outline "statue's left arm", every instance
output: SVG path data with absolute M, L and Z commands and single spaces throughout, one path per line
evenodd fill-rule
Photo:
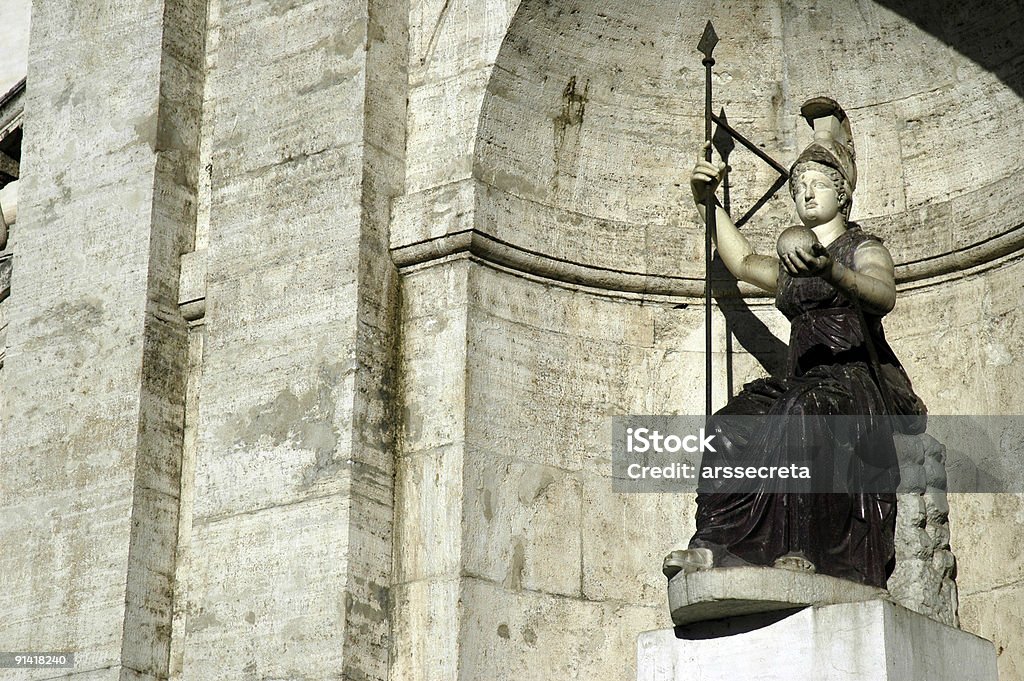
M 894 264 L 888 249 L 879 241 L 868 241 L 861 244 L 854 253 L 853 269 L 848 268 L 837 261 L 833 260 L 829 271 L 825 273 L 825 279 L 846 295 L 854 297 L 860 301 L 866 312 L 881 316 L 891 311 L 895 305 L 896 293 Z
M 894 264 L 888 249 L 878 241 L 871 240 L 861 243 L 854 252 L 853 267 L 849 268 L 829 256 L 824 248 L 816 245 L 813 255 L 800 248 L 796 252 L 800 257 L 788 269 L 796 276 L 818 275 L 846 295 L 859 301 L 866 312 L 880 316 L 886 314 L 894 308 L 896 295 Z

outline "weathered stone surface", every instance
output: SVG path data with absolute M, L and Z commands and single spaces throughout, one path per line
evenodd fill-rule
M 638 640 L 638 681 L 682 681 L 686 679 L 713 681 L 755 677 L 764 681 L 996 681 L 996 655 L 990 642 L 881 600 L 863 602 L 807 608 L 767 626 L 727 634 L 696 631 L 681 641 L 671 629 L 643 633 Z
M 387 677 L 389 624 L 385 615 L 391 578 L 397 346 L 397 279 L 387 249 L 389 202 L 403 180 L 407 6 L 385 0 L 352 4 L 327 0 L 255 4 L 226 1 L 216 3 L 209 61 L 214 79 L 207 93 L 210 144 L 202 150 L 211 168 L 205 212 L 206 277 L 202 379 L 199 390 L 193 524 L 189 541 L 189 578 L 178 642 L 182 678 L 247 678 L 254 674 L 312 679 L 343 675 L 375 680 Z M 256 546 L 281 546 L 264 565 L 257 555 L 229 548 L 254 534 L 267 537 Z M 241 581 L 252 571 L 257 574 L 235 593 L 223 584 L 224 574 Z M 285 641 L 305 641 L 292 653 Z M 312 524 L 299 523 L 299 516 L 313 516 Z M 223 656 L 223 645 L 239 654 Z M 224 615 L 204 620 L 204 612 Z
M 692 532 L 692 499 L 645 494 L 624 498 L 611 492 L 608 415 L 647 411 L 669 402 L 683 410 L 700 395 L 696 369 L 681 359 L 701 346 L 700 311 L 655 303 L 642 305 L 557 287 L 542 287 L 464 259 L 412 271 L 403 281 L 403 366 L 406 425 L 396 481 L 396 578 L 404 605 L 395 620 L 395 637 L 401 644 L 392 668 L 417 675 L 415 659 L 434 669 L 444 660 L 422 638 L 428 635 L 451 640 L 437 622 L 455 616 L 425 595 L 448 593 L 446 583 L 467 584 L 469 576 L 489 582 L 488 600 L 461 598 L 464 617 L 479 617 L 472 608 L 485 608 L 512 618 L 535 599 L 551 598 L 619 622 L 637 617 L 654 625 L 664 622 L 664 583 L 654 560 Z M 632 664 L 620 652 L 632 645 L 630 636 L 589 626 L 587 636 L 602 638 L 598 646 L 615 646 L 597 658 L 585 657 L 580 668 L 608 674 L 632 673 Z M 511 641 L 496 636 L 512 665 L 545 653 L 541 643 L 526 648 L 505 619 Z M 544 641 L 558 636 L 557 610 L 548 608 L 530 615 L 532 632 L 551 629 Z M 472 661 L 483 642 L 462 632 L 457 639 L 459 665 L 494 664 Z M 428 622 L 432 635 L 415 628 L 417 622 Z M 755 375 L 753 362 L 745 369 Z
M 458 151 L 436 162 L 433 186 L 419 170 L 413 189 L 437 188 L 401 200 L 392 248 L 474 227 L 530 252 L 593 267 L 587 276 L 567 265 L 529 258 L 511 259 L 465 241 L 436 245 L 436 258 L 466 250 L 527 274 L 521 280 L 476 266 L 469 281 L 465 392 L 466 430 L 472 453 L 526 460 L 552 472 L 591 471 L 607 461 L 599 442 L 607 424 L 592 420 L 593 412 L 699 411 L 703 382 L 703 315 L 699 306 L 681 310 L 650 298 L 611 304 L 605 298 L 566 291 L 576 282 L 613 289 L 627 279 L 610 277 L 605 272 L 680 274 L 680 267 L 699 267 L 699 233 L 680 223 L 675 205 L 687 198 L 660 175 L 699 145 L 699 89 L 679 86 L 696 79 L 699 63 L 673 58 L 685 73 L 678 77 L 635 55 L 672 53 L 658 47 L 659 28 L 679 26 L 667 7 L 652 2 L 627 17 L 583 7 L 574 12 L 523 2 L 514 20 L 483 103 L 475 175 L 484 186 L 473 202 L 463 196 L 471 185 L 441 183 L 456 177 L 464 161 Z M 859 122 L 854 127 L 868 190 L 855 203 L 860 219 L 887 237 L 899 262 L 954 249 L 954 233 L 971 235 L 970 220 L 953 225 L 948 188 L 926 183 L 932 160 L 914 151 L 932 143 L 925 136 L 906 152 L 900 145 L 917 119 L 938 129 L 960 115 L 927 94 L 944 78 L 943 60 L 958 59 L 946 46 L 886 9 L 840 6 L 818 13 L 808 7 L 758 7 L 713 18 L 721 33 L 754 34 L 786 55 L 776 62 L 773 48 L 753 54 L 724 44 L 715 88 L 731 110 L 749 112 L 732 120 L 783 158 L 807 135 L 789 103 L 823 91 L 849 93 Z M 657 501 L 640 497 L 618 502 L 599 493 L 600 479 L 584 477 L 585 532 L 583 538 L 583 593 L 589 598 L 622 598 L 644 552 L 665 553 L 647 541 L 623 534 L 613 519 L 660 514 Z M 913 313 L 922 322 L 923 352 L 907 361 L 912 377 L 934 411 L 989 401 L 989 392 L 971 379 L 971 329 L 943 335 L 941 306 L 950 292 L 937 286 Z M 779 371 L 783 350 L 769 338 L 786 336 L 785 322 L 769 308 L 755 305 L 751 316 L 742 306 L 730 321 L 739 337 L 722 336 L 723 320 L 716 315 L 714 348 L 735 350 L 727 377 L 725 355 L 715 355 L 717 402 L 771 364 Z M 741 206 L 771 181 L 762 168 L 737 153 L 733 201 Z M 780 197 L 748 232 L 758 248 L 770 247 L 775 232 L 790 221 L 787 202 Z M 904 61 L 929 63 L 910 78 L 887 70 L 881 84 L 871 60 L 880 39 Z M 990 75 L 966 63 L 951 80 L 950 91 L 964 93 L 982 81 L 1009 92 Z M 834 62 L 801 52 L 801 34 L 833 34 Z M 477 96 L 471 85 L 446 97 L 448 125 Z M 492 552 L 515 562 L 517 543 L 495 537 L 487 542 Z M 954 291 L 956 309 L 948 319 L 968 320 L 971 291 Z M 984 182 L 995 188 L 1012 169 L 1012 161 L 989 166 Z M 901 352 L 915 343 L 901 335 L 912 326 L 896 315 L 894 338 Z M 438 94 L 411 101 L 410 120 L 429 110 Z M 634 336 L 649 329 L 650 339 L 637 344 L 616 332 L 624 323 Z M 1012 227 L 1018 207 L 1009 207 L 994 230 Z M 563 499 L 554 502 L 565 524 L 574 511 Z M 928 538 L 927 554 L 943 541 L 939 527 Z M 514 480 L 498 474 L 508 489 L 503 498 L 514 498 Z M 984 133 L 984 144 L 1000 144 L 1005 135 Z M 424 262 L 415 272 L 422 285 L 431 268 Z M 521 555 L 532 556 L 542 545 L 526 543 Z M 640 578 L 642 600 L 656 588 Z M 448 146 L 452 135 L 447 129 L 433 138 Z M 909 181 L 903 177 L 903 163 L 915 165 Z M 919 303 L 903 299 L 897 313 Z M 616 538 L 602 543 L 590 539 L 602 534 Z M 535 588 L 564 588 L 545 581 Z M 469 508 L 484 507 L 482 494 Z M 683 528 L 671 547 L 690 533 Z M 653 71 L 644 78 L 627 70 Z M 620 48 L 630 59 L 614 59 Z M 951 339 L 933 348 L 936 337 Z M 924 513 L 939 514 L 940 503 Z M 647 20 L 645 30 L 629 30 Z
M 654 609 L 636 607 L 620 603 L 601 603 L 561 597 L 529 591 L 515 593 L 476 579 L 468 579 L 462 597 L 466 615 L 459 640 L 462 652 L 458 671 L 467 678 L 574 678 L 591 669 L 596 669 L 609 678 L 630 678 L 634 676 L 634 661 L 629 653 L 636 639 L 623 633 L 629 630 L 635 631 L 659 620 Z
M 912 436 L 896 434 L 896 442 L 900 465 L 901 483 L 897 497 L 896 568 L 887 581 L 887 587 L 894 601 L 909 609 L 952 626 L 958 626 L 958 592 L 955 580 L 957 561 L 950 547 L 949 506 L 947 496 L 947 479 L 945 463 L 945 447 L 928 434 Z
M 348 501 L 342 496 L 328 496 L 306 503 L 281 506 L 219 521 L 197 522 L 192 529 L 192 551 L 203 551 L 193 559 L 192 593 L 187 594 L 183 678 L 194 678 L 196 669 L 218 669 L 222 678 L 315 678 L 328 668 L 340 668 L 344 662 L 344 650 L 331 643 L 344 634 L 349 623 L 347 595 L 336 587 L 343 582 L 349 566 Z M 277 544 L 290 546 L 289 551 L 271 551 Z M 382 618 L 382 605 L 376 605 Z
M 408 162 L 406 170 L 406 191 L 412 193 L 467 178 L 471 175 L 479 112 L 494 63 L 511 19 L 521 0 L 489 0 L 482 2 L 471 0 L 410 0 L 409 5 L 410 23 L 408 65 L 409 82 L 408 137 Z
M 0 98 L 5 94 L 27 74 L 29 28 L 31 8 L 31 0 L 11 0 L 0 5 L 0 44 L 4 48 L 0 52 Z
M 26 126 L 35 131 L 23 142 L 17 228 L 10 245 L 17 262 L 12 271 L 9 330 L 5 362 L 0 513 L 7 537 L 19 536 L 19 549 L 5 551 L 5 573 L 12 580 L 0 596 L 1 649 L 78 650 L 89 655 L 79 669 L 83 674 L 166 677 L 177 518 L 186 329 L 176 312 L 179 254 L 191 246 L 194 206 L 203 24 L 206 14 L 191 0 L 156 3 L 143 0 L 99 6 L 87 12 L 77 7 L 41 4 L 34 9 L 25 106 Z M 6 3 L 3 12 L 20 12 L 24 4 Z
M 465 463 L 460 444 L 420 453 L 406 455 L 398 462 L 396 476 L 396 510 L 395 541 L 397 558 L 394 576 L 394 584 L 449 578 L 459 574 L 463 563 L 463 534 L 465 486 L 462 479 Z
M 205 249 L 183 254 L 181 258 L 181 270 L 178 297 L 178 303 L 182 310 L 183 316 L 188 320 L 193 321 L 205 315 L 206 281 L 207 276 L 206 257 L 206 251 Z
M 680 572 L 669 581 L 668 592 L 669 608 L 674 624 L 679 625 L 744 615 L 769 612 L 810 605 L 820 606 L 887 598 L 885 590 L 824 575 L 765 567 L 731 567 L 688 573 Z
M 401 371 L 404 378 L 402 413 L 403 432 L 402 451 L 407 454 L 429 451 L 451 444 L 462 446 L 465 438 L 466 420 L 466 298 L 468 261 L 457 261 L 406 278 L 403 284 L 403 353 Z
M 1008 578 L 1005 584 L 986 590 L 962 594 L 960 608 L 961 621 L 966 629 L 995 642 L 1000 679 L 1020 679 L 1024 673 L 1024 666 L 1021 662 L 1022 656 L 1022 640 L 1014 634 L 1024 629 L 1024 588 L 1019 581 Z M 996 532 L 1000 532 L 1002 528 L 996 528 Z
M 634 633 L 667 624 L 658 560 L 692 533 L 693 499 L 611 493 L 608 449 L 610 416 L 627 413 L 697 413 L 703 409 L 702 237 L 683 179 L 702 138 L 702 69 L 693 45 L 708 17 L 720 32 L 714 91 L 732 122 L 785 163 L 809 137 L 795 105 L 810 95 L 833 94 L 852 113 L 862 175 L 853 217 L 888 239 L 904 288 L 886 330 L 932 413 L 1020 413 L 1020 142 L 1020 17 L 1013 6 L 932 6 L 961 40 L 959 53 L 941 27 L 884 8 L 894 2 L 760 2 L 714 6 L 641 0 L 625 8 L 588 0 L 570 5 L 532 0 L 132 2 L 35 5 L 20 222 L 12 233 L 15 296 L 0 304 L 10 343 L 0 379 L 4 461 L 0 527 L 32 539 L 0 560 L 11 587 L 0 596 L 0 648 L 80 644 L 93 652 L 80 678 L 152 678 L 157 660 L 170 658 L 171 678 L 395 678 L 631 678 Z M 952 569 L 947 541 L 958 551 L 964 627 L 995 639 L 1004 675 L 1020 671 L 1018 496 L 951 497 L 947 532 L 942 497 L 922 469 L 923 491 L 904 503 L 909 583 L 943 586 Z M 724 305 L 714 315 L 715 404 L 753 378 L 782 368 L 788 327 L 767 298 L 719 282 Z M 733 155 L 732 206 L 743 211 L 775 177 L 748 153 Z M 793 216 L 781 194 L 744 231 L 766 253 Z M 204 10 L 208 10 L 204 81 L 194 73 Z M 195 228 L 194 240 L 161 237 L 181 222 Z M 169 619 L 172 631 L 149 639 L 135 633 Z M 6 29 L 22 27 L 0 19 L 1 62 L 9 57 Z
M 711 11 L 710 16 L 651 0 L 623 15 L 585 3 L 569 11 L 524 1 L 511 24 L 482 108 L 474 174 L 490 187 L 483 200 L 512 219 L 482 222 L 478 227 L 507 242 L 592 267 L 597 278 L 600 268 L 701 277 L 696 249 L 703 229 L 677 207 L 689 199 L 679 180 L 701 144 L 702 70 L 699 60 L 678 55 L 680 33 L 698 36 L 706 18 L 712 18 L 723 37 L 716 53 L 716 98 L 728 108 L 731 121 L 785 163 L 810 135 L 797 113 L 799 101 L 830 92 L 850 111 L 866 183 L 854 203 L 854 218 L 902 244 L 897 263 L 939 257 L 910 269 L 950 269 L 955 250 L 1010 231 L 1024 218 L 1016 193 L 1007 186 L 1017 169 L 1011 116 L 1001 115 L 1022 107 L 1014 85 L 956 54 L 953 48 L 888 9 L 843 2 L 822 10 L 797 3 L 764 3 Z M 749 206 L 770 183 L 774 172 L 748 154 L 735 153 L 732 197 L 734 206 Z M 791 220 L 789 202 L 781 197 L 744 232 L 762 247 Z M 942 171 L 947 158 L 985 158 L 980 173 L 969 179 Z M 976 144 L 963 151 L 951 130 L 969 130 Z M 823 59 L 820 38 L 806 39 L 809 34 L 825 36 L 828 59 Z M 878 61 L 879 44 L 885 45 L 887 67 Z M 963 21 L 984 23 L 986 12 Z M 987 115 L 989 102 L 1002 113 Z M 748 50 L 752 40 L 766 49 Z M 674 67 L 663 68 L 669 54 Z
M 463 598 L 461 577 L 439 580 L 415 581 L 394 585 L 391 590 L 394 638 L 389 661 L 391 678 L 418 681 L 458 678 L 469 647 L 463 647 L 463 623 L 467 607 Z
M 999 654 L 1000 678 L 1018 678 L 1024 668 L 1021 663 L 1024 653 L 1021 649 L 1019 632 L 1024 631 L 1023 609 L 1024 553 L 1019 541 L 1020 519 L 1024 513 L 1024 497 L 1020 494 L 950 494 L 950 521 L 953 547 L 959 555 L 957 580 L 960 594 L 960 620 L 964 628 L 992 640 Z
M 466 490 L 463 526 L 462 571 L 498 583 L 513 592 L 523 589 L 579 597 L 582 577 L 581 532 L 577 523 L 563 522 L 567 518 L 582 518 L 583 486 L 578 474 L 553 466 L 473 452 L 464 470 Z
M 675 494 L 617 494 L 612 491 L 612 481 L 604 475 L 585 475 L 584 480 L 581 538 L 582 544 L 582 594 L 588 600 L 606 602 L 622 600 L 624 594 L 634 594 L 627 601 L 635 605 L 653 608 L 663 617 L 665 602 L 665 580 L 659 569 L 652 569 L 652 555 L 665 554 L 679 545 L 681 538 L 688 537 L 694 532 L 695 499 L 693 495 Z

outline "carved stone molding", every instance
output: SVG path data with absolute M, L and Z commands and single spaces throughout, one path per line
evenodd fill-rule
M 699 277 L 609 268 L 578 261 L 507 240 L 490 233 L 490 227 L 481 225 L 483 215 L 493 222 L 494 214 L 484 202 L 493 202 L 504 193 L 476 179 L 469 179 L 398 198 L 393 205 L 391 241 L 392 258 L 402 271 L 466 252 L 486 262 L 569 286 L 590 288 L 627 296 L 646 295 L 692 298 L 703 296 L 703 279 Z M 928 286 L 969 270 L 978 271 L 1002 264 L 1007 258 L 1024 252 L 1024 223 L 991 237 L 956 247 L 929 257 L 895 264 L 897 284 L 901 289 Z M 712 283 L 719 297 L 762 297 L 769 295 L 753 287 L 724 280 Z M 874 232 L 874 223 L 866 220 L 864 227 Z M 549 212 L 551 207 L 538 207 Z
M 203 249 L 181 255 L 181 264 L 178 303 L 183 317 L 188 321 L 194 323 L 200 322 L 205 316 L 206 307 L 207 251 Z

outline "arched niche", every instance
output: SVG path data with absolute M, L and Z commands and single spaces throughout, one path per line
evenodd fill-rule
M 996 6 L 950 15 L 966 25 L 954 46 L 904 15 L 876 3 L 841 0 L 822 6 L 808 0 L 716 3 L 639 0 L 626 4 L 583 0 L 560 2 L 524 0 L 516 11 L 495 62 L 482 104 L 473 159 L 472 241 L 476 250 L 509 266 L 569 282 L 620 291 L 699 295 L 703 276 L 703 233 L 690 200 L 685 178 L 703 139 L 703 66 L 695 45 L 710 18 L 722 39 L 715 52 L 715 108 L 724 107 L 731 122 L 786 166 L 811 137 L 797 110 L 805 98 L 825 94 L 838 99 L 851 116 L 861 172 L 852 218 L 887 240 L 897 262 L 899 280 L 921 282 L 1010 257 L 1024 246 L 1024 190 L 1016 179 L 1024 164 L 1018 123 L 1024 116 L 1024 64 L 1009 38 L 1020 17 L 1000 17 Z M 776 172 L 739 148 L 733 155 L 731 197 L 735 212 L 747 209 L 775 179 Z M 744 230 L 759 250 L 770 250 L 776 234 L 794 220 L 785 189 Z M 982 64 L 975 62 L 978 41 L 988 41 Z

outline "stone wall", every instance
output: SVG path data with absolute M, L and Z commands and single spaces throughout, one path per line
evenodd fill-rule
M 9 0 L 0 5 L 0 53 L 0 98 L 26 76 L 27 68 L 28 46 L 31 0 Z
M 34 6 L 25 108 L 26 127 L 32 131 L 23 144 L 17 227 L 10 238 L 14 257 L 4 378 L 3 479 L 0 488 L 0 526 L 8 544 L 0 564 L 5 586 L 0 597 L 0 649 L 79 650 L 79 673 L 88 678 L 165 678 L 175 541 L 186 353 L 186 328 L 177 306 L 178 255 L 190 247 L 194 229 L 204 7 L 188 0 L 157 3 L 139 0 L 82 12 L 69 5 L 38 3 Z
M 74 5 L 40 3 L 34 8 L 20 217 L 12 246 L 16 259 L 4 384 L 3 452 L 0 522 L 5 537 L 19 536 L 19 550 L 3 552 L 0 650 L 75 650 L 79 679 L 387 677 L 393 422 L 397 276 L 386 247 L 390 202 L 403 183 L 407 4 L 401 3 L 197 3 L 168 1 Z
M 0 650 L 74 648 L 84 653 L 74 676 L 91 679 L 324 679 L 633 678 L 636 634 L 669 624 L 659 560 L 693 533 L 693 496 L 612 494 L 608 456 L 612 415 L 703 410 L 703 236 L 684 183 L 703 136 L 702 68 L 695 46 L 707 18 L 718 28 L 715 98 L 733 123 L 785 164 L 810 137 L 796 110 L 805 97 L 831 93 L 850 112 L 861 165 L 853 218 L 886 238 L 895 258 L 902 297 L 887 321 L 887 334 L 933 413 L 1019 413 L 1022 205 L 1018 183 L 1024 66 L 1012 46 L 1023 25 L 1014 8 L 960 8 L 939 0 L 913 14 L 896 1 L 709 3 L 638 0 L 627 7 L 593 0 L 271 0 L 135 0 L 73 7 L 39 1 L 34 8 L 19 219 L 10 247 L 15 256 L 3 390 L 0 532 L 23 540 L 0 558 Z M 1018 495 L 950 495 L 949 519 L 964 628 L 995 640 L 1004 677 L 1018 677 L 1024 664 Z M 714 325 L 715 404 L 753 378 L 781 368 L 787 325 L 768 300 L 717 271 Z M 737 150 L 730 185 L 732 206 L 744 211 L 774 179 L 772 171 Z M 745 230 L 762 251 L 794 217 L 781 194 Z M 923 506 L 932 549 L 945 544 L 940 507 Z
M 692 495 L 613 494 L 609 451 L 611 415 L 633 413 L 697 411 L 702 398 L 702 309 L 672 301 L 630 300 L 541 281 L 463 258 L 410 272 L 403 280 L 403 361 L 405 426 L 396 488 L 399 592 L 395 617 L 395 678 L 520 678 L 597 676 L 629 679 L 635 632 L 665 626 L 669 620 L 659 559 L 693 533 Z M 758 363 L 746 353 L 735 358 L 739 381 L 757 375 Z M 775 312 L 760 304 L 755 313 L 778 328 Z
M 1023 264 L 1016 253 L 963 276 L 957 276 L 919 288 L 907 286 L 889 320 L 887 331 L 918 388 L 934 414 L 1020 414 L 1024 408 L 1018 387 L 1024 380 L 1020 337 Z M 956 562 L 961 627 L 993 641 L 999 654 L 1000 678 L 1018 678 L 1024 671 L 1024 650 L 1020 643 L 1024 624 L 1018 614 L 1024 609 L 1024 557 L 1019 549 L 1020 523 L 1024 494 L 951 494 L 949 498 L 950 541 Z
M 173 671 L 175 678 L 387 678 L 389 623 L 387 613 L 391 565 L 393 400 L 397 279 L 385 245 L 390 197 L 399 192 L 403 176 L 405 80 L 401 62 L 405 57 L 407 8 L 400 2 L 341 3 L 324 1 L 262 4 L 224 1 L 211 5 L 209 116 L 209 212 L 205 253 L 196 252 L 205 273 L 203 326 L 195 414 L 196 437 L 192 519 L 182 531 L 189 550 L 179 569 Z
M 590 626 L 567 638 L 556 620 L 599 622 L 616 616 L 659 627 L 657 564 L 665 549 L 683 544 L 692 530 L 687 500 L 602 495 L 609 415 L 630 412 L 700 412 L 702 399 L 701 228 L 689 206 L 684 177 L 702 138 L 702 69 L 693 47 L 707 17 L 718 29 L 716 98 L 732 122 L 785 164 L 810 138 L 796 110 L 809 95 L 832 94 L 850 111 L 862 174 L 852 217 L 888 241 L 896 262 L 902 296 L 887 333 L 933 413 L 1012 413 L 1019 410 L 1016 326 L 1021 212 L 1014 179 L 1021 160 L 1014 124 L 1022 110 L 1020 66 L 1007 46 L 1021 17 L 932 5 L 959 30 L 937 29 L 925 10 L 905 17 L 897 4 L 833 3 L 827 8 L 792 2 L 693 7 L 650 0 L 620 12 L 604 4 L 525 2 L 518 5 L 500 48 L 485 54 L 496 62 L 481 101 L 475 74 L 503 2 L 461 38 L 463 50 L 430 55 L 425 83 L 412 86 L 448 97 L 410 101 L 410 184 L 396 206 L 391 233 L 393 253 L 404 274 L 405 435 L 397 495 L 409 536 L 428 537 L 408 553 L 416 583 L 396 620 L 398 669 L 496 673 L 510 667 L 528 676 L 552 649 L 570 656 L 561 676 L 630 676 L 607 657 L 579 654 L 578 641 L 599 650 Z M 1019 582 L 1005 561 L 979 559 L 970 548 L 974 540 L 1015 546 L 1014 514 L 991 518 L 986 497 L 952 496 L 949 523 L 961 581 L 962 625 L 996 640 L 1004 676 L 1016 673 L 1018 624 L 991 589 L 1011 595 Z M 735 299 L 747 290 L 721 281 L 717 288 L 724 313 L 714 319 L 716 359 L 715 401 L 778 363 L 785 323 L 763 298 Z M 935 579 L 935 594 L 901 590 L 940 619 L 953 620 L 943 509 L 922 498 L 928 544 L 907 550 L 903 576 L 919 568 Z M 773 172 L 739 150 L 733 157 L 732 205 L 743 211 L 773 182 Z M 779 195 L 746 230 L 757 248 L 769 250 L 779 230 L 793 221 L 787 196 Z M 461 158 L 461 142 L 479 100 L 480 111 L 472 169 Z M 456 651 L 445 657 L 417 633 L 424 622 L 439 628 Z M 431 595 L 445 593 L 444 617 L 431 618 Z M 982 29 L 1002 37 L 978 50 Z M 466 371 L 435 368 L 454 356 Z M 447 45 L 448 32 L 434 27 L 433 43 Z M 438 498 L 423 488 L 430 479 L 441 482 Z M 921 528 L 911 513 L 902 529 Z

